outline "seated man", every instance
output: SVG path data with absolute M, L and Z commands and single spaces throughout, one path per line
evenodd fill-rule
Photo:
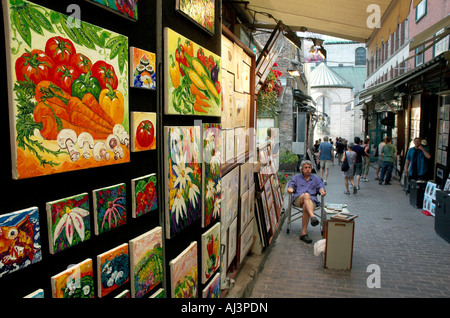
M 301 162 L 300 168 L 301 174 L 292 177 L 288 184 L 287 192 L 290 194 L 293 193 L 293 205 L 303 208 L 302 225 L 302 231 L 299 239 L 309 244 L 313 241 L 308 236 L 306 232 L 308 224 L 308 220 L 311 218 L 311 226 L 316 226 L 320 223 L 314 215 L 314 208 L 320 204 L 317 198 L 319 192 L 321 196 L 325 196 L 326 192 L 324 188 L 324 185 L 319 177 L 315 175 L 311 175 L 312 168 L 310 160 L 305 160 Z

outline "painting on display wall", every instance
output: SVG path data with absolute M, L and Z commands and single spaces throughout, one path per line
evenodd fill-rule
M 5 16 L 6 42 L 10 128 L 13 179 L 20 179 L 128 162 L 130 161 L 130 152 L 126 144 L 129 132 L 128 101 L 128 38 L 124 36 L 82 21 L 71 19 L 66 15 L 24 0 L 16 1 L 2 0 Z M 26 22 L 21 17 L 24 13 L 27 17 Z
M 110 230 L 124 225 L 127 223 L 126 200 L 126 187 L 125 183 L 119 184 L 99 189 L 93 190 L 93 202 L 94 226 L 95 234 L 98 235 Z
M 217 273 L 207 286 L 204 289 L 202 293 L 202 298 L 220 298 L 220 285 L 221 277 L 220 273 Z
M 163 259 L 162 234 L 162 227 L 157 227 L 152 230 L 145 233 L 129 242 L 130 263 L 131 291 L 132 298 L 141 298 L 145 296 L 145 294 L 154 289 L 163 279 L 164 270 Z
M 136 152 L 148 150 L 152 150 L 156 149 L 156 113 L 152 112 L 131 112 L 131 130 L 132 134 L 131 143 L 131 151 Z
M 181 13 L 203 29 L 204 30 L 213 35 L 215 32 L 215 0 L 192 0 L 188 1 L 184 0 L 176 0 L 176 10 Z
M 202 283 L 206 283 L 207 280 L 210 279 L 215 272 L 219 268 L 220 262 L 220 245 L 221 247 L 220 238 L 220 230 L 221 232 L 220 222 L 218 222 L 210 229 L 203 234 L 202 235 L 202 250 L 201 254 L 202 262 Z
M 135 218 L 147 214 L 148 212 L 157 210 L 158 205 L 157 198 L 157 177 L 155 173 L 141 177 L 137 178 L 131 180 L 132 190 L 132 217 Z
M 170 238 L 179 233 L 201 217 L 202 205 L 202 177 L 201 148 L 200 129 L 199 125 L 189 127 L 165 127 L 164 147 L 165 155 L 165 171 L 166 181 L 165 189 L 166 237 Z
M 197 242 L 192 242 L 188 247 L 169 263 L 171 272 L 170 274 L 171 284 L 171 294 L 172 298 L 198 298 L 198 274 L 197 251 Z
M 156 57 L 155 53 L 150 52 L 134 47 L 130 47 L 130 61 L 131 65 L 130 72 L 130 86 L 132 87 L 143 88 L 147 89 L 156 90 L 156 74 L 155 69 Z
M 168 28 L 164 28 L 164 73 L 166 81 L 164 86 L 165 92 L 164 114 L 189 115 L 199 115 L 221 117 L 221 104 L 222 100 L 220 88 L 221 86 L 221 57 L 206 49 L 180 34 Z
M 51 277 L 52 295 L 53 298 L 95 298 L 93 266 L 92 259 L 87 259 L 80 263 L 72 266 L 66 270 L 58 274 Z
M 91 238 L 90 212 L 89 207 L 89 196 L 87 192 L 74 196 L 49 202 L 46 204 L 48 228 L 49 244 L 50 253 L 54 254 L 81 243 Z
M 221 213 L 221 175 L 220 168 L 222 160 L 222 147 L 221 124 L 209 124 L 207 123 L 203 125 L 203 173 L 202 177 L 204 200 L 203 198 L 202 228 L 207 226 L 220 217 Z
M 113 249 L 103 253 L 97 256 L 97 283 L 98 297 L 100 298 L 107 295 L 129 281 L 129 261 L 128 244 L 125 243 Z
M 108 9 L 113 12 L 117 13 L 133 20 L 138 20 L 138 0 L 123 0 L 119 1 L 115 0 L 89 0 Z
M 42 250 L 40 236 L 41 232 L 39 218 L 39 212 L 37 207 L 34 207 L 1 215 L 0 216 L 0 278 L 8 274 L 36 263 L 42 260 Z

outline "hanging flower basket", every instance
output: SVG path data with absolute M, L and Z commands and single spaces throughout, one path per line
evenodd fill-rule
M 281 95 L 282 90 L 282 86 L 279 78 L 282 74 L 282 72 L 277 70 L 272 69 L 269 73 L 264 84 L 261 89 L 258 95 L 257 100 L 257 113 L 258 117 L 266 116 L 271 117 L 276 116 L 280 105 L 278 99 Z M 274 63 L 274 68 L 278 64 Z

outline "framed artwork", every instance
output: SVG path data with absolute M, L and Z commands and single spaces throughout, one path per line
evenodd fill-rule
M 239 262 L 241 263 L 243 262 L 253 243 L 253 223 L 252 225 L 253 220 L 252 220 L 247 227 L 243 232 L 240 237 L 239 252 Z
M 72 266 L 60 273 L 51 277 L 52 297 L 55 298 L 95 298 L 93 266 L 92 259 L 87 259 L 80 263 Z
M 253 185 L 249 188 L 249 213 L 248 211 L 249 216 L 249 220 L 253 219 L 255 214 L 255 193 L 256 195 L 255 188 L 255 184 L 251 184 Z
M 130 87 L 143 88 L 145 89 L 156 90 L 156 70 L 155 65 L 156 61 L 156 57 L 155 53 L 147 51 L 134 47 L 130 47 Z
M 137 178 L 131 180 L 132 192 L 132 217 L 135 218 L 146 214 L 151 211 L 155 211 L 158 207 L 157 196 L 157 175 L 154 173 L 148 175 Z
M 212 35 L 216 34 L 215 33 L 215 0 L 176 0 L 176 10 L 193 22 L 202 29 Z
M 240 158 L 245 155 L 245 148 L 246 144 L 245 139 L 246 141 L 245 129 L 242 127 L 237 127 L 239 128 L 235 128 L 235 154 L 236 158 Z
M 221 213 L 221 174 L 220 169 L 222 161 L 222 147 L 221 124 L 211 124 L 205 123 L 203 126 L 203 145 L 202 186 L 203 190 L 202 221 L 202 228 L 207 226 L 220 217 Z
M 67 15 L 56 12 L 25 0 L 20 2 L 21 6 L 11 5 L 10 1 L 2 0 L 5 12 L 6 46 L 10 124 L 10 135 L 13 179 L 20 179 L 122 163 L 130 162 L 130 152 L 125 142 L 129 133 L 128 98 L 128 37 L 82 21 L 69 19 Z M 19 8 L 27 13 L 27 23 L 22 19 L 10 19 L 21 15 Z M 103 75 L 105 69 L 112 75 L 106 79 Z M 37 61 L 31 66 L 27 63 L 31 59 Z M 85 87 L 84 82 L 89 82 L 93 86 Z M 65 47 L 64 51 L 59 50 L 60 47 Z M 110 96 L 115 96 L 113 102 Z
M 164 77 L 166 80 L 164 87 L 165 91 L 165 97 L 164 114 L 197 115 L 221 117 L 221 105 L 222 99 L 220 90 L 221 72 L 220 64 L 221 60 L 220 56 L 204 48 L 187 38 L 177 33 L 169 28 L 164 28 Z
M 131 151 L 136 152 L 156 149 L 156 113 L 152 112 L 131 112 L 131 120 L 130 118 L 132 135 L 131 142 Z
M 39 289 L 23 297 L 26 298 L 45 298 L 44 295 L 44 291 L 43 289 Z
M 221 266 L 220 270 L 221 276 L 221 283 L 225 283 L 227 279 L 222 276 L 226 275 L 228 267 L 227 265 L 228 263 L 227 255 L 228 251 L 228 228 L 226 228 L 222 226 L 221 231 L 221 247 L 222 245 L 221 252 Z
M 215 272 L 220 266 L 220 255 L 221 237 L 220 239 L 221 224 L 222 223 L 218 222 L 202 235 L 201 239 L 202 249 L 201 253 L 202 265 L 202 275 L 201 279 L 203 284 L 209 279 L 210 279 Z
M 50 253 L 53 254 L 60 252 L 68 248 L 79 244 L 91 238 L 91 230 L 89 204 L 89 197 L 88 192 L 73 196 L 45 203 L 46 204 L 49 244 Z
M 245 229 L 250 217 L 249 214 L 249 191 L 247 190 L 240 198 L 240 229 L 239 234 L 242 235 Z
M 93 198 L 93 203 L 94 225 L 95 235 L 100 235 L 112 229 L 125 225 L 127 222 L 126 199 L 126 187 L 125 183 L 119 184 L 99 189 L 93 190 L 92 194 Z
M 201 147 L 200 130 L 200 126 L 182 127 L 167 127 L 165 129 L 164 145 L 165 157 L 165 168 L 166 184 L 165 189 L 166 237 L 170 238 L 183 230 L 197 220 L 201 218 L 202 206 L 202 178 Z
M 244 163 L 239 166 L 240 170 L 240 193 L 241 195 L 247 191 L 249 186 L 249 174 L 248 172 L 250 167 L 250 163 L 249 162 L 245 162 L 247 163 Z
M 138 20 L 138 0 L 117 1 L 113 0 L 89 0 L 108 9 L 113 12 L 133 20 Z
M 270 180 L 270 178 L 268 178 L 264 185 L 264 189 L 266 197 L 267 202 L 267 206 L 268 206 L 270 210 L 270 208 L 273 203 L 273 194 L 271 185 Z
M 214 277 L 207 285 L 203 290 L 202 293 L 202 298 L 220 298 L 220 285 L 221 277 L 220 273 L 217 273 Z
M 128 243 L 125 243 L 119 246 L 101 254 L 97 255 L 97 292 L 99 299 L 107 295 L 129 281 L 130 274 L 129 265 L 129 254 Z
M 243 92 L 242 87 L 242 64 L 243 64 L 242 60 L 242 56 L 244 53 L 243 49 L 236 43 L 233 43 L 233 51 L 234 59 L 233 57 L 234 65 L 234 76 L 235 80 L 234 81 L 235 85 L 234 90 L 237 92 L 241 93 Z
M 234 51 L 234 46 L 233 42 L 226 37 L 227 36 L 222 35 L 221 53 L 222 65 L 222 69 L 232 73 L 234 72 L 234 54 L 233 49 Z M 234 81 L 233 83 L 233 92 L 234 90 Z M 233 78 L 234 80 L 234 75 Z
M 225 161 L 226 163 L 230 163 L 234 162 L 235 154 L 235 133 L 234 129 L 226 129 L 226 133 L 225 138 L 226 138 L 225 147 L 226 145 L 225 154 Z
M 277 221 L 275 209 L 274 204 L 272 204 L 272 205 L 269 209 L 269 215 L 271 224 L 272 232 L 274 233 L 275 230 L 277 225 Z
M 269 210 L 267 205 L 265 191 L 261 192 L 261 197 L 262 207 L 265 223 L 266 228 L 267 232 L 269 232 L 271 228 L 269 214 Z
M 246 106 L 247 104 L 245 94 L 244 94 L 236 92 L 234 94 L 235 103 L 234 101 L 234 114 L 233 127 L 245 127 L 246 125 Z
M 228 262 L 227 267 L 228 268 L 235 257 L 237 252 L 237 218 L 234 218 L 230 225 L 228 233 L 228 249 L 227 254 L 228 252 L 227 258 Z
M 39 220 L 39 212 L 37 206 L 1 215 L 0 216 L 0 278 L 8 274 L 24 268 L 32 264 L 34 264 L 42 260 L 41 233 L 41 226 Z
M 234 86 L 234 75 L 231 73 L 223 69 L 221 77 L 222 79 L 221 83 L 222 105 L 222 109 L 221 120 L 222 128 L 234 128 L 235 105 Z
M 197 250 L 197 242 L 193 242 L 174 259 L 170 261 L 169 265 L 170 265 L 171 294 L 172 298 L 198 298 L 198 273 Z
M 250 71 L 251 73 L 250 65 L 246 64 L 247 63 L 243 63 L 241 64 L 242 68 L 242 72 L 241 76 L 242 84 L 242 89 L 243 93 L 251 94 L 250 93 Z
M 157 227 L 152 230 L 145 233 L 129 242 L 131 289 L 131 294 L 132 298 L 141 298 L 163 281 L 163 273 L 164 269 L 163 258 L 162 235 L 162 227 Z

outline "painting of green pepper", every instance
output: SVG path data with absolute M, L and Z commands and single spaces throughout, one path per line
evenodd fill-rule
M 207 280 L 209 280 L 218 268 L 220 264 L 220 221 L 212 227 L 202 235 L 202 255 L 201 253 L 202 261 L 202 283 L 206 283 Z
M 211 52 L 185 37 L 168 28 L 164 28 L 164 44 L 165 54 L 164 58 L 165 84 L 165 114 L 196 115 L 213 116 L 220 117 L 222 104 L 221 83 L 221 57 Z
M 79 20 L 74 20 L 63 14 L 25 0 L 2 0 L 5 13 L 5 20 L 8 75 L 8 90 L 12 152 L 12 176 L 14 180 L 127 162 L 130 162 L 129 137 L 128 94 L 129 81 L 128 70 L 128 41 L 127 37 Z

